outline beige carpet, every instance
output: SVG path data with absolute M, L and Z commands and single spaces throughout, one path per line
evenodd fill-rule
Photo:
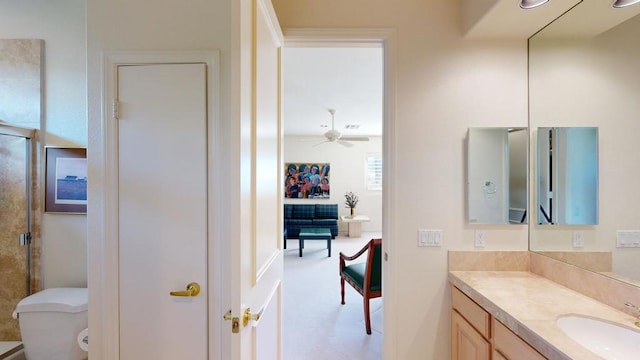
M 339 255 L 341 251 L 348 255 L 353 255 L 372 238 L 381 236 L 380 233 L 363 233 L 361 238 L 351 238 L 340 236 L 332 241 L 332 258 L 327 257 L 326 241 L 306 240 L 302 259 L 298 255 L 298 239 L 289 239 L 284 256 L 284 360 L 376 360 L 382 358 L 382 298 L 371 299 L 371 315 L 372 335 L 366 335 L 364 322 L 363 297 L 347 284 L 345 288 L 345 305 L 340 304 L 340 279 L 338 273 Z

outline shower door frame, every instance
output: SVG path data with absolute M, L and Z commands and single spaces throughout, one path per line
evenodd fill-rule
M 36 129 L 25 128 L 4 123 L 0 123 L 0 136 L 8 136 L 24 138 L 26 142 L 25 145 L 25 157 L 26 161 L 25 168 L 25 184 L 26 220 L 25 232 L 20 236 L 21 245 L 26 246 L 26 296 L 31 295 L 31 259 L 32 221 L 32 202 L 33 180 L 33 172 L 32 170 L 34 163 L 32 150 Z

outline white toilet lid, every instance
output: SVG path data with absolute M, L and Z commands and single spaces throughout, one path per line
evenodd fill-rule
M 88 307 L 88 293 L 87 288 L 50 288 L 31 295 L 23 299 L 17 304 L 16 313 L 35 312 L 43 312 L 47 311 L 73 313 L 87 311 Z

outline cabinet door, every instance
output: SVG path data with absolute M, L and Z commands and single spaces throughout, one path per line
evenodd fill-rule
M 490 360 L 490 345 L 488 341 L 483 338 L 481 334 L 474 329 L 470 324 L 455 311 L 452 311 L 452 360 Z
M 486 339 L 490 339 L 491 335 L 490 331 L 491 325 L 491 317 L 487 311 L 485 310 L 457 288 L 452 287 L 452 308 L 457 312 Z

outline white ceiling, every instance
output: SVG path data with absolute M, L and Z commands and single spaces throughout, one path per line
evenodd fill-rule
M 593 0 L 584 0 L 569 12 L 557 19 L 542 31 L 536 35 L 535 39 L 562 39 L 590 38 L 601 34 L 640 14 L 640 6 L 630 6 L 622 8 L 612 8 L 613 1 Z
M 462 14 L 463 26 L 466 38 L 485 39 L 525 39 L 529 37 L 569 9 L 582 0 L 552 0 L 542 5 L 532 9 L 522 9 L 519 5 L 520 1 L 514 0 L 462 0 Z M 595 0 L 596 1 L 610 3 L 614 0 Z
M 377 46 L 355 47 L 284 47 L 282 58 L 283 80 L 283 127 L 285 135 L 321 135 L 331 128 L 331 116 L 328 109 L 335 109 L 335 128 L 345 136 L 357 135 L 382 136 L 383 86 L 383 55 L 382 48 Z M 360 125 L 359 129 L 346 129 L 345 125 Z

